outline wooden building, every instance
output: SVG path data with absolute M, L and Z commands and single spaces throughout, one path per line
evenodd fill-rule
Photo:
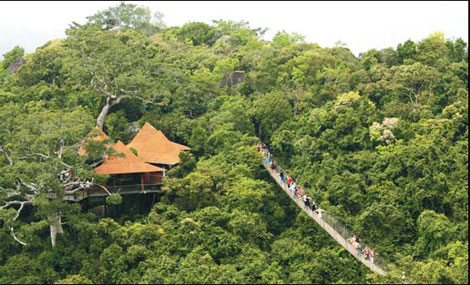
M 135 137 L 127 146 L 119 140 L 116 144 L 112 144 L 111 140 L 97 125 L 83 141 L 77 152 L 81 155 L 87 155 L 85 144 L 90 141 L 94 141 L 105 142 L 106 146 L 114 149 L 116 153 L 111 155 L 107 155 L 102 163 L 95 168 L 95 174 L 105 174 L 110 176 L 106 182 L 101 185 L 95 184 L 85 187 L 85 189 L 66 196 L 64 199 L 72 201 L 80 201 L 86 198 L 94 196 L 106 196 L 111 193 L 128 194 L 154 193 L 161 192 L 160 187 L 167 170 L 180 162 L 179 154 L 183 151 L 190 151 L 189 147 L 170 141 L 161 131 L 157 130 L 150 124 L 146 123 Z M 137 156 L 131 149 L 135 149 Z
M 156 129 L 150 123 L 145 123 L 141 130 L 126 147 L 133 148 L 137 151 L 138 156 L 148 163 L 159 166 L 164 167 L 168 169 L 180 162 L 179 154 L 183 151 L 190 151 L 189 147 L 170 141 L 162 132 Z
M 148 187 L 149 189 L 154 185 L 161 185 L 166 170 L 162 168 L 146 163 L 142 159 L 138 157 L 131 151 L 120 141 L 119 141 L 111 147 L 116 150 L 117 154 L 107 158 L 101 165 L 95 168 L 95 174 L 106 174 L 112 176 L 104 186 L 107 188 L 114 187 L 139 188 L 143 191 Z

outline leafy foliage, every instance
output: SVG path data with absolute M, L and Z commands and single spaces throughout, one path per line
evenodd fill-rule
M 261 40 L 263 29 L 251 29 L 247 22 L 216 21 L 211 25 L 197 22 L 166 28 L 158 14 L 154 23 L 149 8 L 122 3 L 89 17 L 87 24 L 70 26 L 65 40 L 53 40 L 24 57 L 26 62 L 15 75 L 5 68 L 24 51 L 19 47 L 6 54 L 0 76 L 0 283 L 396 283 L 468 283 L 468 49 L 464 40 L 446 40 L 440 32 L 418 42 L 407 41 L 394 48 L 367 51 L 356 57 L 342 44 L 327 49 L 304 41 L 301 35 L 278 32 L 272 42 Z M 193 155 L 181 154 L 182 163 L 169 171 L 162 187 L 164 194 L 152 204 L 148 196 L 140 197 L 113 195 L 106 198 L 110 218 L 99 218 L 83 205 L 67 203 L 60 198 L 64 190 L 57 176 L 66 164 L 82 177 L 94 177 L 90 162 L 98 161 L 107 150 L 102 143 L 87 144 L 88 157 L 77 156 L 76 147 L 93 127 L 96 117 L 113 140 L 130 141 L 139 125 L 149 122 L 162 131 L 173 141 L 190 146 Z M 259 164 L 260 158 L 255 149 L 256 135 L 266 142 L 284 168 L 321 207 L 329 211 L 390 263 L 388 275 L 373 275 L 284 197 Z M 59 236 L 55 247 L 49 246 L 47 226 L 57 226 L 57 213 L 64 219 L 64 234 Z M 229 91 L 219 84 L 227 75 L 238 70 L 246 72 L 246 79 Z M 58 195 L 55 200 L 46 196 L 52 191 Z M 14 237 L 28 244 L 21 246 Z M 108 177 L 94 176 L 101 181 Z

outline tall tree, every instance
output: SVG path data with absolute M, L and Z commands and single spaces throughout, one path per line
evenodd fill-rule
M 24 55 L 24 48 L 23 48 L 19 46 L 15 46 L 13 49 L 3 54 L 3 60 L 1 63 L 1 64 L 3 68 L 4 69 L 8 68 L 12 62 L 16 60 L 19 56 L 20 57 Z
M 25 206 L 34 205 L 38 207 L 38 217 L 50 227 L 51 243 L 55 247 L 57 234 L 63 233 L 62 224 L 63 217 L 77 213 L 77 205 L 69 205 L 62 199 L 65 194 L 72 194 L 82 190 L 86 181 L 91 179 L 93 175 L 93 167 L 84 163 L 85 158 L 78 155 L 77 146 L 92 126 L 91 117 L 86 111 L 80 108 L 71 112 L 58 112 L 43 110 L 26 110 L 16 104 L 7 104 L 0 109 L 1 127 L 6 135 L 0 137 L 0 158 L 2 158 L 0 180 L 0 217 L 3 221 L 3 225 L 17 242 L 23 245 L 27 244 L 24 240 L 29 238 L 25 237 L 20 238 L 15 233 L 15 227 L 22 225 L 17 222 Z M 72 180 L 70 175 L 62 176 L 70 171 L 76 179 Z
M 150 9 L 148 7 L 140 6 L 133 4 L 128 4 L 121 2 L 118 6 L 110 7 L 91 16 L 87 17 L 88 25 L 95 25 L 106 30 L 109 30 L 115 28 L 127 28 L 151 31 L 155 32 L 165 26 L 162 20 L 163 14 L 157 12 L 152 16 Z
M 103 128 L 104 120 L 111 107 L 119 103 L 126 97 L 139 99 L 144 103 L 152 103 L 160 96 L 152 82 L 152 74 L 148 66 L 150 58 L 154 55 L 150 42 L 144 34 L 135 30 L 105 31 L 95 27 L 90 27 L 82 29 L 69 30 L 69 36 L 64 44 L 69 50 L 69 59 L 65 65 L 65 71 L 69 74 L 71 83 L 81 88 L 80 85 L 92 90 L 102 96 L 104 102 L 97 119 L 97 125 Z

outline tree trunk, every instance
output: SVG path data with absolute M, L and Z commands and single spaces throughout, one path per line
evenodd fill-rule
M 57 214 L 58 215 L 53 216 L 54 224 L 50 225 L 50 231 L 52 247 L 55 247 L 57 234 L 63 234 L 63 229 L 61 221 L 61 216 Z
M 105 116 L 107 115 L 111 107 L 117 104 L 121 101 L 122 97 L 119 97 L 113 100 L 109 97 L 106 98 L 106 103 L 103 107 L 97 119 L 97 125 L 102 129 L 103 129 Z

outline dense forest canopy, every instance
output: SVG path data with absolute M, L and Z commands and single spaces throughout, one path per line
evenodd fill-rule
M 167 27 L 158 13 L 153 15 L 148 8 L 122 3 L 90 16 L 85 25 L 71 24 L 65 39 L 53 39 L 28 55 L 19 46 L 6 53 L 0 67 L 0 283 L 373 283 L 468 283 L 468 48 L 463 39 L 449 40 L 439 31 L 417 42 L 411 40 L 383 50 L 370 49 L 356 57 L 343 43 L 328 49 L 305 41 L 302 35 L 278 32 L 272 41 L 263 40 L 264 29 L 253 29 L 248 23 L 219 20 L 211 24 L 191 22 L 179 27 Z M 149 122 L 172 140 L 190 146 L 193 155 L 182 154 L 182 163 L 169 171 L 162 187 L 164 194 L 156 204 L 150 205 L 138 197 L 124 196 L 116 201 L 107 200 L 116 211 L 104 218 L 62 199 L 65 190 L 57 175 L 65 168 L 98 182 L 108 178 L 93 174 L 93 164 L 107 153 L 103 145 L 90 146 L 88 157 L 79 156 L 76 151 L 83 139 L 97 124 L 114 140 L 128 143 L 145 122 Z M 351 256 L 293 204 L 272 181 L 261 166 L 255 145 L 259 137 L 279 161 L 317 202 L 376 249 L 379 255 L 389 262 L 389 274 L 381 276 L 372 273 Z M 230 86 L 220 83 L 237 71 L 244 71 L 244 82 Z M 52 199 L 45 194 L 56 193 Z

